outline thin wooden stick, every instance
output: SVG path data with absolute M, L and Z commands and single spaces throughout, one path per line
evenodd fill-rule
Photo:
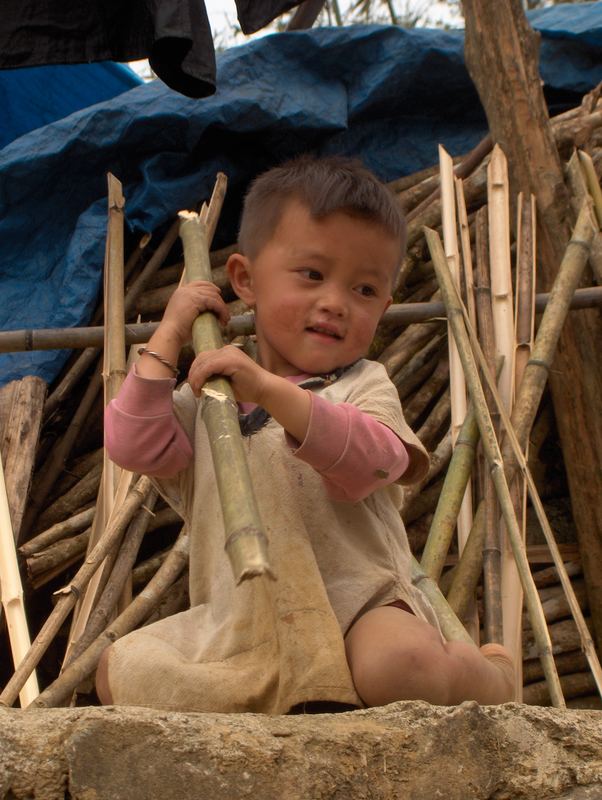
M 103 533 L 98 543 L 89 554 L 79 571 L 67 586 L 55 593 L 57 601 L 51 613 L 39 632 L 17 669 L 0 695 L 0 704 L 12 706 L 28 678 L 37 665 L 73 608 L 77 599 L 107 554 L 122 537 L 124 531 L 136 510 L 145 500 L 151 488 L 150 478 L 142 477 L 131 490 L 127 498 Z
M 96 668 L 102 652 L 115 641 L 136 628 L 153 610 L 169 587 L 176 581 L 188 562 L 189 552 L 189 540 L 187 535 L 183 534 L 179 538 L 145 589 L 133 601 L 78 658 L 71 663 L 51 685 L 44 690 L 33 704 L 32 708 L 60 706 Z
M 537 591 L 532 577 L 516 519 L 508 486 L 504 475 L 502 458 L 478 375 L 477 368 L 464 325 L 461 305 L 447 267 L 445 255 L 437 233 L 425 228 L 425 234 L 446 305 L 454 336 L 457 342 L 471 397 L 475 405 L 481 436 L 502 512 L 525 593 L 531 624 L 537 638 L 540 655 L 554 704 L 558 707 L 566 707 L 553 659 L 550 639 Z
M 6 617 L 13 662 L 17 669 L 30 647 L 30 639 L 23 599 L 23 593 L 16 552 L 13 530 L 10 515 L 1 454 L 0 457 L 0 587 L 2 598 L 2 604 Z M 39 693 L 36 675 L 33 671 L 20 690 L 19 695 L 22 708 L 28 706 Z
M 65 520 L 54 525 L 19 547 L 19 553 L 25 557 L 33 556 L 53 544 L 65 538 L 70 534 L 78 532 L 89 526 L 93 519 L 95 511 L 94 507 L 91 507 Z
M 271 572 L 267 556 L 267 542 L 255 500 L 239 427 L 236 402 L 229 382 L 221 376 L 208 380 L 202 391 L 202 414 L 208 432 L 226 531 L 226 548 L 236 582 Z M 205 227 L 199 216 L 193 212 L 181 212 L 181 235 L 184 247 L 187 280 L 211 280 L 211 273 Z M 224 343 L 214 314 L 206 313 L 199 316 L 193 326 L 193 340 L 195 352 L 222 347 Z

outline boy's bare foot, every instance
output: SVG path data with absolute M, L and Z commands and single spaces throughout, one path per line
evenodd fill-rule
M 493 702 L 497 703 L 511 702 L 516 700 L 515 685 L 515 670 L 514 663 L 507 649 L 501 645 L 496 643 L 489 643 L 480 647 L 480 652 L 496 669 L 501 679 L 499 682 L 499 698 Z

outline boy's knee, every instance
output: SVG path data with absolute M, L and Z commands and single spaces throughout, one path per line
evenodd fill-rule
M 101 654 L 97 668 L 95 681 L 96 691 L 99 699 L 103 705 L 113 705 L 113 700 L 108 679 L 108 661 L 111 649 L 110 645 Z

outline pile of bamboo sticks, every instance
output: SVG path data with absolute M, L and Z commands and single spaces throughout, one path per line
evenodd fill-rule
M 558 328 L 587 262 L 592 272 L 584 283 L 602 285 L 599 239 L 587 203 L 575 238 L 589 245 L 575 266 L 570 252 L 550 313 L 535 339 L 534 212 L 532 201 L 509 196 L 503 154 L 486 141 L 455 165 L 443 150 L 437 166 L 391 184 L 408 216 L 410 246 L 400 274 L 395 301 L 374 341 L 370 356 L 382 361 L 398 390 L 406 417 L 431 454 L 430 472 L 421 485 L 406 490 L 402 512 L 417 562 L 414 580 L 440 603 L 449 635 L 479 641 L 504 641 L 523 665 L 524 701 L 600 707 L 600 669 L 582 617 L 588 607 L 575 544 L 557 546 L 543 520 L 546 545 L 525 542 L 526 483 L 538 518 L 545 517 L 539 498 L 552 484 L 565 491 L 561 468 L 545 463 L 545 448 L 554 442 L 554 423 L 546 396 L 536 418 L 545 383 L 545 369 L 536 366 L 552 359 Z M 20 340 L 44 347 L 81 347 L 45 398 L 31 394 L 43 424 L 35 461 L 36 469 L 23 515 L 10 508 L 11 537 L 18 545 L 33 644 L 28 653 L 18 650 L 19 669 L 3 668 L 1 702 L 13 704 L 37 666 L 43 693 L 33 704 L 38 706 L 95 701 L 88 682 L 104 646 L 128 631 L 187 607 L 187 536 L 177 515 L 158 498 L 149 481 L 119 470 L 107 460 L 102 447 L 102 407 L 116 392 L 126 371 L 126 343 L 145 341 L 183 274 L 176 221 L 157 245 L 149 235 L 136 242 L 124 263 L 123 227 L 124 205 L 117 180 L 109 179 L 109 210 L 105 295 L 92 325 L 104 325 L 102 354 L 96 333 L 54 332 L 0 336 L 0 349 L 25 349 Z M 591 101 L 556 118 L 553 125 L 577 211 L 588 195 L 599 201 L 599 175 L 602 170 L 602 116 Z M 234 320 L 229 331 L 252 347 L 252 319 L 231 292 L 223 266 L 234 245 L 211 253 L 212 276 L 229 301 Z M 179 365 L 183 379 L 193 352 L 184 352 Z M 516 316 L 512 298 L 514 285 L 519 286 Z M 596 289 L 586 302 L 601 303 Z M 33 701 L 30 694 L 20 696 L 23 706 Z M 4 593 L 11 580 L 0 574 Z M 518 205 L 518 224 L 510 222 Z M 523 621 L 523 591 L 528 613 Z M 521 375 L 526 389 L 517 390 Z

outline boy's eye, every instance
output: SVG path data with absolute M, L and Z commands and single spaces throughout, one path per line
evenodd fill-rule
M 357 287 L 357 291 L 364 296 L 371 297 L 376 295 L 376 291 L 374 287 L 367 285 L 362 285 Z
M 313 281 L 321 281 L 323 276 L 320 271 L 313 269 L 307 268 L 302 270 L 301 269 L 301 274 L 306 278 Z

